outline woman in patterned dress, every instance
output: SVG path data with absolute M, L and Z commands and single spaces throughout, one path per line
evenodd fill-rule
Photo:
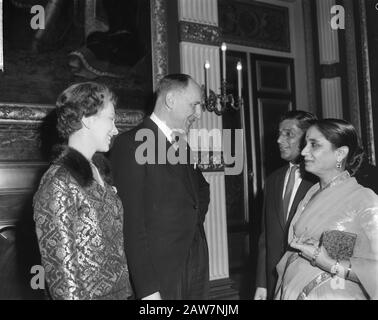
M 57 129 L 60 135 L 67 140 L 67 145 L 41 179 L 39 188 L 34 197 L 34 217 L 48 294 L 53 299 L 73 299 L 77 300 L 96 299 L 127 299 L 132 293 L 124 248 L 123 229 L 123 209 L 122 204 L 108 178 L 109 169 L 105 165 L 104 157 L 95 152 L 108 152 L 112 137 L 118 133 L 115 123 L 115 96 L 106 86 L 92 82 L 74 84 L 67 89 L 57 98 Z

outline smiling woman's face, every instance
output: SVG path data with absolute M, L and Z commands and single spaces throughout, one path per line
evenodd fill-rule
M 111 140 L 113 136 L 118 134 L 118 131 L 115 125 L 115 112 L 113 103 L 107 99 L 105 103 L 104 108 L 96 114 L 92 116 L 93 118 L 93 138 L 95 145 L 97 151 L 101 152 L 105 152 L 109 151 Z

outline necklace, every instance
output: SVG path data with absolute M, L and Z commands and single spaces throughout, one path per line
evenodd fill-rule
M 348 171 L 344 171 L 331 179 L 331 181 L 326 184 L 323 188 L 320 185 L 320 181 L 319 184 L 319 189 L 315 191 L 307 201 L 308 202 L 304 202 L 302 206 L 302 210 L 304 210 L 314 199 L 314 198 L 324 190 L 326 189 L 334 186 L 351 177 Z
M 321 185 L 319 190 L 321 191 L 325 189 L 335 185 L 339 182 L 341 182 L 345 180 L 350 177 L 350 175 L 348 171 L 343 171 L 343 172 L 339 174 L 332 178 L 330 182 L 329 182 L 323 187 L 321 187 Z

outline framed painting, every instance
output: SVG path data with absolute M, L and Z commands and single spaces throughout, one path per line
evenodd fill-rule
M 3 71 L 0 71 L 0 106 L 12 104 L 27 105 L 54 105 L 58 94 L 72 83 L 87 81 L 98 81 L 106 84 L 115 91 L 119 99 L 118 106 L 122 109 L 145 110 L 150 103 L 154 86 L 159 77 L 167 72 L 166 13 L 166 0 L 130 0 L 126 1 L 110 0 L 8 0 L 2 1 L 2 29 L 3 35 L 0 39 L 3 55 L 0 61 L 3 65 Z

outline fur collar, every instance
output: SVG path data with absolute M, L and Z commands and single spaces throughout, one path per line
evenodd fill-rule
M 62 146 L 58 146 L 55 150 L 57 155 L 53 163 L 62 165 L 66 168 L 79 184 L 80 186 L 84 187 L 88 187 L 92 183 L 93 179 L 93 175 L 91 167 L 89 162 L 81 153 L 74 149 L 66 145 Z M 111 175 L 110 168 L 108 161 L 103 154 L 97 153 L 93 156 L 92 161 L 96 166 L 105 182 L 111 185 L 113 184 Z

